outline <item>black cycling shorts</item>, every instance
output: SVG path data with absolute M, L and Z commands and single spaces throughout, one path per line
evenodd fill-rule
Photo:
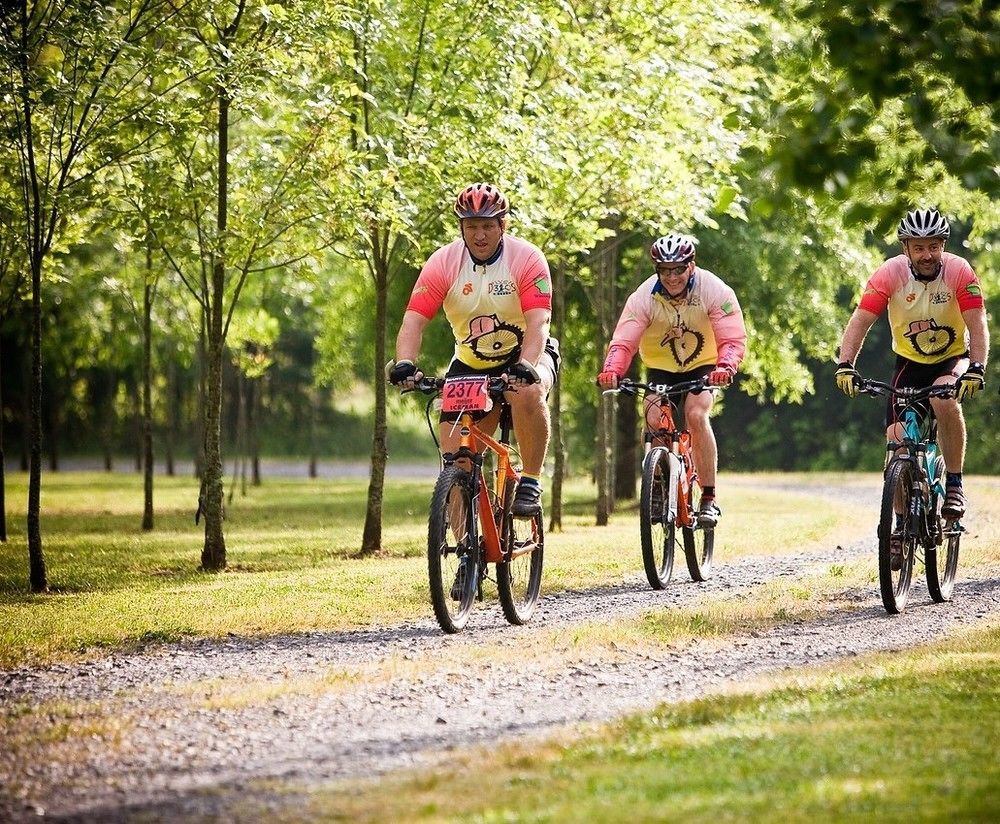
M 913 361 L 898 355 L 889 384 L 898 388 L 921 388 L 931 385 L 942 376 L 949 375 L 958 378 L 968 366 L 968 352 L 961 356 L 952 357 L 938 363 L 930 364 Z M 887 428 L 899 422 L 902 409 L 895 404 L 893 397 L 889 396 L 887 400 L 885 422 Z M 929 401 L 925 400 L 914 404 L 911 407 L 916 413 L 921 423 L 931 411 Z

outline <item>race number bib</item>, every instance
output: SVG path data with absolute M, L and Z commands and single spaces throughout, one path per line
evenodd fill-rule
M 442 392 L 442 412 L 481 411 L 488 409 L 489 404 L 488 385 L 489 377 L 484 376 L 464 376 L 448 378 L 445 383 Z

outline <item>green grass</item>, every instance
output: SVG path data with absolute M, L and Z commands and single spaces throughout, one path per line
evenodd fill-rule
M 268 635 L 388 624 L 430 615 L 425 569 L 426 509 L 431 480 L 390 481 L 386 489 L 382 556 L 360 560 L 352 558 L 360 543 L 365 507 L 366 482 L 271 479 L 228 506 L 226 529 L 229 570 L 215 576 L 198 571 L 203 532 L 193 521 L 198 486 L 191 478 L 156 478 L 156 530 L 141 532 L 141 477 L 129 475 L 96 473 L 50 473 L 43 476 L 42 533 L 51 593 L 33 596 L 28 590 L 27 552 L 24 534 L 25 475 L 7 478 L 9 542 L 0 546 L 0 667 L 10 667 L 189 636 Z M 717 536 L 716 556 L 721 566 L 736 556 L 828 547 L 874 531 L 874 511 L 861 520 L 853 508 L 833 506 L 804 494 L 790 498 L 753 486 L 753 475 L 742 483 L 724 487 L 725 518 Z M 567 485 L 563 531 L 547 536 L 544 592 L 641 579 L 635 508 L 621 507 L 607 527 L 593 527 L 593 488 L 582 480 Z M 995 494 L 996 481 L 985 480 L 980 495 Z
M 314 793 L 303 819 L 369 821 L 704 821 L 891 821 L 996 820 L 1000 812 L 1000 761 L 995 757 L 1000 725 L 1000 628 L 995 627 L 938 645 L 902 654 L 876 656 L 829 670 L 808 670 L 732 694 L 671 706 L 614 723 L 580 739 L 565 736 L 539 745 L 513 745 L 461 755 L 442 767 L 327 788 Z

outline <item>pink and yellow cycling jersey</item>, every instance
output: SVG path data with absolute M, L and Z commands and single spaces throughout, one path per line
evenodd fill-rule
M 968 262 L 961 257 L 945 252 L 942 256 L 942 271 L 931 281 L 919 280 L 914 276 L 907 257 L 901 254 L 884 262 L 870 277 L 860 301 L 860 308 L 879 316 L 888 308 L 888 318 L 892 336 L 892 348 L 899 355 L 916 362 L 932 364 L 964 354 L 969 346 L 969 335 L 962 311 L 984 307 L 982 291 L 977 277 Z
M 521 344 L 526 327 L 525 311 L 551 308 L 551 283 L 548 265 L 541 251 L 525 240 L 505 235 L 501 254 L 495 262 L 488 264 L 474 264 L 462 238 L 435 251 L 424 265 L 413 289 L 407 308 L 431 319 L 442 306 L 456 339 L 455 358 L 471 367 L 484 370 L 505 363 Z
M 732 289 L 712 272 L 695 267 L 692 287 L 679 299 L 671 299 L 662 288 L 655 274 L 642 283 L 628 299 L 616 328 L 603 369 L 622 375 L 627 371 L 637 350 L 645 367 L 672 372 L 687 372 L 699 367 L 718 364 L 729 366 L 735 372 L 744 358 L 746 346 L 746 333 L 741 309 Z

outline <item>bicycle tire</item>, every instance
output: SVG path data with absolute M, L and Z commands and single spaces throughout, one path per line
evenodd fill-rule
M 695 524 L 695 526 L 682 528 L 683 541 L 686 561 L 689 573 L 694 582 L 705 582 L 711 575 L 713 563 L 715 527 L 705 528 Z M 698 489 L 700 499 L 700 486 L 697 480 L 693 481 L 687 493 L 687 504 L 693 518 L 697 519 L 694 498 L 695 489 Z
M 435 616 L 442 630 L 448 634 L 459 632 L 467 624 L 477 592 L 479 575 L 479 549 L 477 513 L 472 494 L 472 475 L 459 467 L 451 466 L 444 468 L 438 477 L 431 501 L 428 530 L 428 569 L 431 599 Z M 465 570 L 460 577 L 459 569 Z
M 880 588 L 883 604 L 888 614 L 898 614 L 904 611 L 908 600 L 915 555 L 918 543 L 917 526 L 911 514 L 911 500 L 915 468 L 911 460 L 895 459 L 886 468 L 878 531 L 878 561 Z M 902 509 L 904 515 L 900 522 L 902 560 L 898 570 L 893 570 L 890 544 L 896 525 L 896 506 Z
M 935 545 L 925 551 L 925 568 L 928 590 L 933 602 L 942 603 L 951 600 L 957 571 L 961 532 L 949 521 L 947 530 L 940 512 L 943 496 L 933 495 L 931 516 L 935 539 Z M 945 470 L 943 458 L 938 455 L 933 471 L 935 479 L 941 480 Z
M 669 518 L 669 510 L 677 511 L 676 502 L 669 501 L 670 491 L 670 463 L 668 450 L 663 447 L 655 447 L 648 452 L 644 458 L 641 481 L 639 509 L 641 550 L 646 577 L 652 589 L 663 590 L 671 579 L 674 561 L 676 533 L 675 518 Z M 674 494 L 678 494 L 675 485 Z
M 510 514 L 514 483 L 511 483 L 503 512 L 501 541 L 505 557 L 496 565 L 498 596 L 506 620 L 513 625 L 523 625 L 531 618 L 538 604 L 544 559 L 544 537 L 543 518 L 541 509 L 529 519 L 515 518 Z

